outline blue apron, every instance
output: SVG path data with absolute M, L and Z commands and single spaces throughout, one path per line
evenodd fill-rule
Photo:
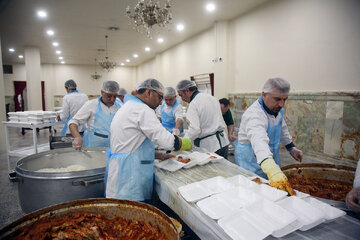
M 138 201 L 150 200 L 152 197 L 154 174 L 155 144 L 150 139 L 146 138 L 139 148 L 135 152 L 127 153 L 111 153 L 109 149 L 107 150 L 108 154 L 107 164 L 105 174 L 105 196 L 107 192 L 112 192 L 116 196 L 110 196 L 120 199 L 124 199 Z M 109 174 L 110 173 L 111 178 L 116 178 L 115 184 L 107 185 Z M 109 169 L 110 161 L 116 161 L 117 169 Z M 141 100 L 132 98 L 131 100 L 142 102 Z
M 110 128 L 111 122 L 115 114 L 116 113 L 107 113 L 103 111 L 102 110 L 100 101 L 101 95 L 98 99 L 98 103 L 97 108 L 95 114 L 94 123 L 91 130 L 87 130 L 87 128 L 84 132 L 83 141 L 83 146 L 86 147 L 110 147 Z M 116 102 L 113 104 L 118 107 L 119 109 L 120 105 Z
M 68 118 L 67 118 L 64 126 L 61 132 L 61 136 L 66 136 L 66 132 L 68 127 L 68 123 L 72 118 L 74 116 L 68 116 Z M 68 95 L 76 92 L 80 93 L 80 91 L 76 90 L 74 91 L 73 91 L 69 93 L 65 94 Z
M 176 120 L 173 113 L 174 110 L 179 104 L 178 100 L 176 99 L 174 104 L 172 107 L 170 112 L 168 113 L 165 112 L 164 109 L 166 103 L 164 100 L 161 106 L 161 121 L 162 125 L 166 128 L 166 130 L 172 133 L 173 128 L 176 126 Z M 180 130 L 180 132 L 183 132 L 183 123 Z
M 263 172 L 260 166 L 257 162 L 256 156 L 253 150 L 251 143 L 247 144 L 242 144 L 236 141 L 235 146 L 235 161 L 237 165 L 250 171 L 266 179 L 267 179 L 267 175 Z M 271 152 L 276 163 L 280 166 L 280 157 L 279 150 L 281 133 L 282 129 L 283 113 L 283 109 L 280 110 L 281 118 L 278 124 L 274 126 L 270 126 L 270 121 L 266 111 L 263 106 L 263 101 L 261 96 L 258 100 L 262 109 L 265 113 L 268 119 L 268 124 L 267 133 L 269 140 L 269 147 Z

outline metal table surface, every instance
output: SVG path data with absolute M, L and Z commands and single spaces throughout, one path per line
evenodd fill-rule
M 175 172 L 171 172 L 161 169 L 155 168 L 155 189 L 159 196 L 160 200 L 170 207 L 200 238 L 205 240 L 214 239 L 231 239 L 215 221 L 203 213 L 195 203 L 189 203 L 182 197 L 178 191 L 178 187 L 217 176 L 230 177 L 236 175 L 253 176 L 254 174 L 245 170 L 226 160 L 223 159 L 216 162 L 212 162 L 202 166 L 198 166 L 188 169 L 181 169 Z M 307 231 L 302 231 L 298 230 L 280 239 L 342 239 L 360 239 L 360 221 L 349 216 L 345 215 L 328 223 L 323 223 Z M 270 236 L 265 239 L 277 239 Z

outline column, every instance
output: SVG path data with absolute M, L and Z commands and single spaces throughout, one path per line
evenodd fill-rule
M 42 110 L 42 104 L 41 81 L 41 71 L 40 54 L 40 50 L 35 47 L 25 47 L 25 65 L 27 89 L 27 102 L 28 110 Z
M 0 151 L 4 151 L 6 150 L 6 146 L 5 127 L 3 123 L 2 125 L 2 121 L 6 121 L 6 115 L 5 102 L 4 79 L 2 67 L 3 65 L 2 61 L 2 57 L 1 46 L 0 49 L 0 65 L 1 69 L 0 76 Z M 1 37 L 0 39 L 0 47 L 1 45 Z
M 220 22 L 216 22 L 214 28 L 215 49 L 214 64 L 214 93 L 215 97 L 219 98 L 227 97 L 228 91 L 228 68 L 229 64 L 228 49 L 228 21 L 222 21 Z

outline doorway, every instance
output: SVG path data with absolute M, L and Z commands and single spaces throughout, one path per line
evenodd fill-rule
M 14 81 L 14 88 L 15 92 L 14 99 L 15 111 L 25 111 L 28 109 L 27 106 L 27 96 L 26 81 Z M 41 85 L 42 103 L 42 110 L 45 111 L 46 104 L 45 103 L 45 85 L 44 81 L 41 81 Z

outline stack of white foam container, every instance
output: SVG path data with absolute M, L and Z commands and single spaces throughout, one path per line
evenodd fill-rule
M 23 112 L 10 112 L 8 113 L 10 122 L 16 122 L 25 123 L 38 124 L 55 122 L 56 120 L 56 112 L 50 111 L 25 111 Z

